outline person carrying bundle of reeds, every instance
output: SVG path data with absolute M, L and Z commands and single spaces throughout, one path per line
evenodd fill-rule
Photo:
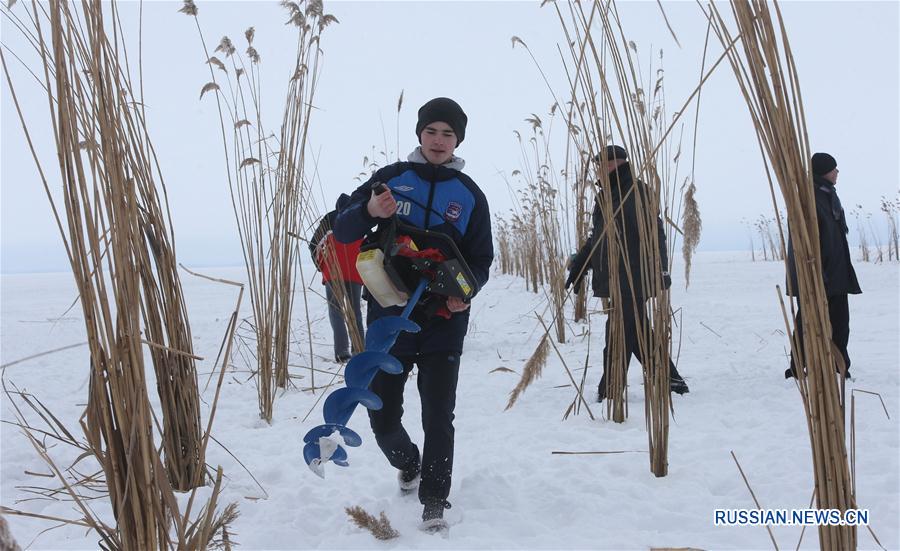
M 379 369 L 369 388 L 382 399 L 383 407 L 379 410 L 369 410 L 370 422 L 378 444 L 392 466 L 397 469 L 401 493 L 407 494 L 416 490 L 424 507 L 421 527 L 424 531 L 446 533 L 449 527 L 442 514 L 449 505 L 454 443 L 454 413 L 460 360 L 469 319 L 469 303 L 455 297 L 442 297 L 426 293 L 424 301 L 445 301 L 447 316 L 436 315 L 434 308 L 420 300 L 410 316 L 422 329 L 417 333 L 401 333 L 389 352 L 403 363 L 403 373 L 393 375 Z M 493 259 L 491 220 L 487 200 L 475 182 L 461 171 L 465 162 L 453 153 L 465 136 L 467 116 L 456 102 L 448 98 L 436 98 L 420 107 L 415 131 L 420 144 L 405 160 L 383 167 L 353 193 L 349 204 L 338 215 L 334 231 L 338 241 L 351 242 L 365 236 L 375 226 L 394 217 L 406 225 L 447 235 L 453 241 L 475 279 L 475 294 L 486 284 Z M 424 446 L 422 456 L 401 423 L 404 386 L 414 365 L 418 367 L 417 384 L 421 400 Z M 378 318 L 400 315 L 401 306 L 382 307 L 376 300 L 368 300 L 367 323 L 371 325 Z M 436 247 L 449 256 L 442 243 L 426 242 L 415 242 L 420 249 Z
M 811 160 L 823 279 L 828 302 L 829 317 L 832 328 L 832 341 L 839 350 L 843 360 L 845 378 L 849 378 L 851 362 L 847 350 L 849 339 L 849 312 L 848 295 L 862 293 L 853 267 L 847 238 L 848 228 L 845 214 L 835 188 L 839 172 L 835 158 L 826 153 L 815 153 Z M 798 297 L 799 292 L 793 245 L 789 233 L 787 268 L 787 295 Z M 798 304 L 795 321 L 796 343 L 802 348 L 803 340 L 801 311 Z M 784 373 L 785 378 L 797 378 L 795 357 L 791 353 L 790 367 Z M 840 365 L 835 368 L 840 373 Z
M 333 226 L 339 210 L 349 202 L 350 197 L 342 193 L 336 204 L 336 209 L 323 216 L 309 242 L 310 252 L 317 267 L 322 274 L 322 282 L 326 290 L 330 323 L 333 333 L 335 362 L 344 363 L 350 359 L 351 345 L 353 353 L 361 353 L 365 335 L 360 307 L 361 301 L 362 280 L 356 266 L 362 239 L 346 244 L 335 240 L 333 233 Z M 355 327 L 358 337 L 352 340 L 348 332 L 348 327 Z
M 608 299 L 615 295 L 610 292 L 611 282 L 608 256 L 609 234 L 614 231 L 618 237 L 619 251 L 618 275 L 620 303 L 611 306 L 621 310 L 624 322 L 624 368 L 621 372 L 626 373 L 632 354 L 643 364 L 639 342 L 639 334 L 649 335 L 653 340 L 653 333 L 647 323 L 646 301 L 655 295 L 657 289 L 644 287 L 644 282 L 650 280 L 643 273 L 652 262 L 641 262 L 642 241 L 639 229 L 636 194 L 640 194 L 643 206 L 648 204 L 650 195 L 646 184 L 633 178 L 626 150 L 620 146 L 610 145 L 595 158 L 601 170 L 608 174 L 612 201 L 612 212 L 604 213 L 598 192 L 592 216 L 592 231 L 583 245 L 570 262 L 566 288 L 574 285 L 575 293 L 579 293 L 587 269 L 593 270 L 592 285 L 594 296 Z M 612 321 L 609 315 L 606 325 L 603 373 L 598 388 L 598 401 L 602 402 L 607 396 L 607 376 L 610 368 Z M 657 218 L 660 263 L 664 288 L 668 289 L 672 280 L 668 273 L 668 259 L 665 234 L 661 219 Z M 670 390 L 681 395 L 690 391 L 671 359 L 669 363 Z M 606 217 L 612 214 L 616 226 L 606 227 Z

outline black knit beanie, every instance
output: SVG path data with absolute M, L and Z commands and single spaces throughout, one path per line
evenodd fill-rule
M 431 100 L 424 104 L 418 111 L 418 121 L 416 127 L 416 134 L 421 144 L 421 133 L 428 124 L 435 122 L 444 122 L 452 128 L 457 138 L 457 146 L 463 142 L 467 123 L 467 117 L 460 106 L 454 100 L 444 97 L 440 97 Z
M 823 176 L 834 170 L 837 166 L 836 160 L 830 154 L 818 152 L 814 154 L 811 159 L 812 171 L 815 176 Z
M 605 157 L 607 161 L 618 159 L 627 160 L 628 156 L 627 152 L 623 147 L 616 145 L 610 145 L 605 148 Z

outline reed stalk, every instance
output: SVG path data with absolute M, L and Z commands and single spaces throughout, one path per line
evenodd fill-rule
M 857 205 L 855 209 L 852 212 L 856 220 L 856 224 L 858 235 L 858 244 L 861 254 L 860 259 L 864 262 L 868 262 L 871 260 L 869 243 L 868 242 L 866 221 L 872 217 L 869 213 L 863 213 L 861 205 Z
M 571 247 L 570 243 L 565 243 L 561 221 L 565 213 L 564 194 L 567 186 L 560 183 L 550 151 L 550 140 L 552 132 L 552 122 L 556 113 L 555 107 L 551 112 L 547 130 L 539 116 L 535 114 L 525 120 L 531 124 L 531 136 L 526 142 L 520 133 L 516 133 L 520 145 L 522 169 L 514 173 L 522 182 L 524 187 L 519 194 L 520 216 L 513 218 L 518 223 L 515 229 L 517 244 L 525 250 L 520 253 L 526 260 L 527 271 L 531 274 L 533 293 L 547 283 L 554 320 L 563 320 L 566 297 L 564 285 L 566 277 L 566 260 L 564 251 Z M 564 343 L 566 339 L 565 323 L 554 323 L 556 338 L 559 343 Z
M 900 261 L 900 231 L 898 231 L 898 213 L 900 213 L 900 196 L 892 201 L 882 196 L 881 201 L 880 210 L 884 213 L 887 223 L 888 236 L 887 239 L 888 261 Z

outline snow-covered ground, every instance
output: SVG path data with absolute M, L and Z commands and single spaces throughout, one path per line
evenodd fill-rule
M 239 503 L 240 515 L 233 528 L 242 549 L 377 548 L 611 548 L 686 547 L 728 549 L 772 548 L 764 527 L 715 527 L 712 512 L 718 508 L 754 508 L 754 504 L 729 452 L 736 454 L 763 508 L 806 508 L 813 488 L 807 427 L 795 384 L 783 379 L 788 344 L 774 285 L 783 283 L 783 265 L 775 262 L 750 262 L 747 253 L 700 253 L 695 260 L 689 292 L 677 275 L 672 303 L 681 308 L 681 352 L 678 366 L 691 388 L 690 394 L 674 398 L 667 478 L 650 474 L 639 365 L 634 361 L 629 376 L 630 418 L 622 425 L 604 419 L 605 408 L 592 403 L 593 421 L 584 413 L 561 420 L 574 394 L 561 362 L 552 350 L 543 374 L 508 412 L 503 409 L 519 375 L 492 369 L 504 367 L 520 372 L 540 337 L 534 312 L 544 313 L 545 298 L 525 291 L 522 279 L 496 275 L 476 301 L 461 369 L 456 412 L 456 453 L 448 540 L 416 530 L 421 510 L 416 497 L 399 497 L 395 474 L 376 446 L 363 411 L 357 411 L 349 425 L 363 435 L 363 447 L 349 449 L 351 466 L 345 469 L 329 464 L 325 481 L 310 473 L 301 456 L 303 433 L 321 421 L 321 393 L 309 393 L 309 370 L 295 369 L 297 387 L 278 397 L 272 426 L 258 420 L 255 388 L 243 358 L 235 356 L 235 371 L 227 375 L 212 434 L 256 477 L 262 487 L 219 445 L 212 443 L 206 460 L 223 467 L 227 478 L 224 501 Z M 856 393 L 856 471 L 859 507 L 870 509 L 870 525 L 886 549 L 900 549 L 900 388 L 898 360 L 898 265 L 856 264 L 864 294 L 851 297 L 851 354 L 855 379 L 847 387 L 881 393 L 891 417 L 887 419 L 876 396 Z M 76 297 L 69 274 L 2 275 L 2 363 L 84 340 L 80 308 L 66 311 Z M 74 431 L 86 400 L 87 352 L 82 346 L 14 365 L 5 370 L 5 380 L 34 394 Z M 48 472 L 30 445 L 14 426 L 2 425 L 2 505 L 58 517 L 76 518 L 71 502 L 33 500 L 22 486 L 50 486 L 52 480 L 25 474 Z M 197 354 L 201 356 L 201 387 L 207 380 L 236 296 L 236 289 L 183 274 Z M 97 537 L 79 528 L 64 527 L 41 534 L 52 522 L 7 516 L 18 543 L 37 549 L 97 548 Z M 597 387 L 604 317 L 595 315 L 590 339 L 585 337 L 587 326 L 570 323 L 570 341 L 558 347 L 571 369 L 582 365 L 591 340 L 587 389 Z M 357 504 L 374 514 L 384 510 L 401 537 L 383 544 L 350 523 L 343 508 Z M 308 295 L 317 368 L 332 370 L 329 327 L 322 297 Z M 406 418 L 407 430 L 421 443 L 420 412 L 415 385 L 407 385 Z M 801 526 L 772 528 L 780 548 L 797 546 Z M 305 324 L 297 323 L 296 364 L 309 365 Z M 78 453 L 58 445 L 49 451 L 65 467 Z M 242 269 L 201 270 L 201 273 L 242 280 Z M 628 451 L 609 455 L 552 455 L 552 451 Z M 860 548 L 878 548 L 868 530 L 859 529 Z M 818 547 L 815 528 L 807 529 L 802 547 Z M 15 418 L 9 400 L 3 396 L 2 420 Z M 91 506 L 111 520 L 108 504 L 98 501 Z M 302 318 L 303 300 L 297 296 L 297 318 Z M 318 372 L 317 385 L 330 378 Z M 213 383 L 204 395 L 212 399 Z

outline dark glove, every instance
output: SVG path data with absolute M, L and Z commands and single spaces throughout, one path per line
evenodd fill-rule
M 579 273 L 581 270 L 581 266 L 572 265 L 569 269 L 567 278 L 565 284 L 565 288 L 568 289 L 569 287 L 574 285 L 573 291 L 576 295 L 580 293 L 581 288 L 583 279 L 583 272 L 579 278 Z
M 668 290 L 671 286 L 672 282 L 670 274 L 667 272 L 663 272 L 663 288 Z

